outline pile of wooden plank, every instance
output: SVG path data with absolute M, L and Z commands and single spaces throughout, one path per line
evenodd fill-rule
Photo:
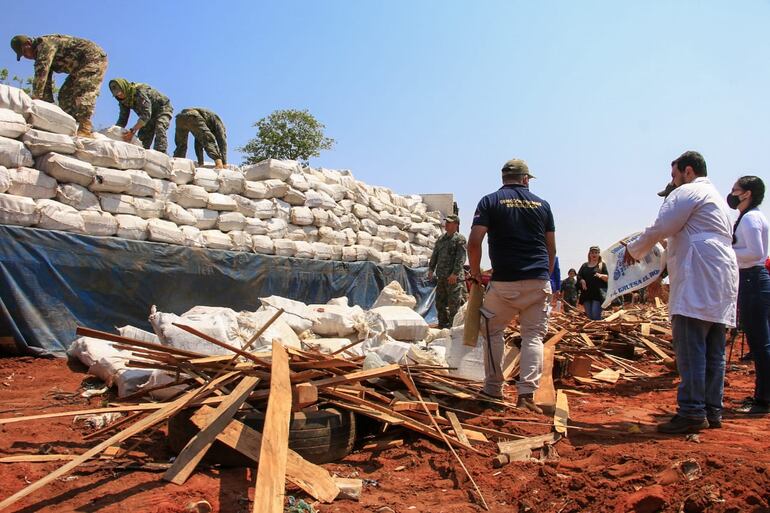
M 101 440 L 85 453 L 73 457 L 69 454 L 60 468 L 0 502 L 1 510 L 68 473 L 88 460 L 110 458 L 130 458 L 132 447 L 125 447 L 126 442 L 159 428 L 172 417 L 186 409 L 199 430 L 182 449 L 173 463 L 165 465 L 163 479 L 178 484 L 183 484 L 194 471 L 215 441 L 231 447 L 253 462 L 257 469 L 254 511 L 262 513 L 283 511 L 286 482 L 294 484 L 318 501 L 329 502 L 341 495 L 351 497 L 360 492 L 361 483 L 333 478 L 324 468 L 308 461 L 289 448 L 289 427 L 292 411 L 305 411 L 328 407 L 345 410 L 380 421 L 386 440 L 373 440 L 369 445 L 388 447 L 409 431 L 445 444 L 468 475 L 476 502 L 486 508 L 484 498 L 456 449 L 478 453 L 477 444 L 500 443 L 500 453 L 511 461 L 521 458 L 526 449 L 550 446 L 566 433 L 566 397 L 555 393 L 552 380 L 546 380 L 555 411 L 552 433 L 532 439 L 468 422 L 484 412 L 483 408 L 475 413 L 458 408 L 459 400 L 480 401 L 480 383 L 449 376 L 444 368 L 407 362 L 369 369 L 363 367 L 363 357 L 344 359 L 338 355 L 286 348 L 274 340 L 271 354 L 254 354 L 249 351 L 250 344 L 239 350 L 181 323 L 179 328 L 231 351 L 231 356 L 209 356 L 85 328 L 78 328 L 79 335 L 100 339 L 132 353 L 131 366 L 176 372 L 178 379 L 166 387 L 184 384 L 187 388 L 166 402 L 141 402 L 151 390 L 147 389 L 124 402 L 101 408 L 0 420 L 0 424 L 60 416 L 97 415 L 114 412 L 129 413 L 125 417 L 88 435 L 89 440 Z M 239 420 L 244 411 L 264 414 L 264 426 L 260 433 Z M 497 406 L 514 408 L 511 404 L 499 401 Z M 280 310 L 268 324 L 281 315 Z

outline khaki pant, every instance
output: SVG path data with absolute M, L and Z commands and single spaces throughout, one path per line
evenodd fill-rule
M 522 280 L 511 282 L 492 281 L 489 285 L 484 299 L 482 312 L 488 323 L 489 341 L 484 348 L 486 377 L 483 390 L 490 395 L 502 396 L 503 383 L 504 331 L 514 317 L 518 315 L 522 340 L 520 358 L 520 378 L 517 384 L 518 394 L 532 394 L 538 388 L 542 372 L 543 358 L 543 340 L 546 334 L 548 315 L 547 310 L 551 295 L 550 280 Z M 481 331 L 483 336 L 487 338 L 487 327 L 482 320 Z

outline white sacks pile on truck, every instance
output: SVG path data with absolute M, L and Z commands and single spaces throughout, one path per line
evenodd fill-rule
M 401 264 L 411 267 L 426 266 L 435 240 L 440 234 L 441 213 L 429 211 L 419 195 L 401 196 L 386 188 L 371 186 L 355 179 L 349 172 L 303 167 L 296 162 L 270 159 L 258 164 L 223 170 L 196 167 L 193 161 L 160 153 L 120 139 L 121 130 L 115 126 L 89 139 L 75 137 L 77 122 L 55 105 L 30 98 L 23 90 L 0 84 L 0 224 L 30 226 L 100 236 L 116 236 L 121 238 L 301 258 L 344 261 L 371 261 L 378 264 Z
M 129 325 L 118 329 L 122 336 L 206 355 L 232 355 L 231 351 L 211 343 L 176 326 L 185 325 L 238 349 L 244 349 L 258 331 L 282 308 L 283 312 L 247 349 L 254 354 L 270 353 L 273 340 L 279 340 L 284 346 L 330 354 L 339 352 L 338 358 L 364 356 L 364 369 L 396 363 L 424 364 L 446 368 L 448 374 L 472 380 L 483 380 L 483 365 L 481 345 L 475 348 L 463 344 L 462 314 L 457 314 L 456 323 L 461 326 L 448 330 L 430 329 L 425 320 L 414 310 L 417 301 L 395 281 L 384 288 L 371 309 L 367 311 L 358 306 L 349 306 L 346 297 L 332 299 L 326 304 L 308 304 L 277 296 L 260 298 L 261 307 L 257 310 L 239 312 L 223 307 L 198 306 L 180 315 L 162 312 L 153 307 L 149 318 L 154 334 Z M 127 363 L 133 358 L 130 351 L 116 348 L 102 340 L 81 336 L 71 346 L 67 354 L 89 367 L 89 373 L 116 387 L 120 398 L 132 394 L 141 388 L 172 384 L 188 378 L 167 371 L 132 368 Z M 177 386 L 152 392 L 153 397 L 164 400 L 181 389 Z

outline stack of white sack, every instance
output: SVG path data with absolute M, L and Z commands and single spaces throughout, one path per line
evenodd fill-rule
M 401 196 L 384 187 L 372 186 L 355 179 L 350 172 L 304 167 L 294 161 L 270 159 L 256 164 L 222 170 L 196 166 L 193 161 L 142 148 L 139 140 L 123 141 L 123 128 L 112 126 L 89 138 L 76 137 L 77 121 L 53 104 L 31 99 L 23 90 L 0 84 L 0 193 L 20 198 L 2 198 L 7 210 L 0 210 L 0 224 L 62 229 L 95 236 L 115 236 L 138 240 L 298 258 L 420 267 L 427 265 L 434 242 L 441 233 L 439 212 L 429 212 L 419 196 Z M 48 210 L 83 216 L 83 225 L 71 220 L 61 225 L 29 212 L 29 203 L 21 198 L 58 202 L 75 209 L 78 213 L 46 203 Z M 396 290 L 381 306 L 413 306 L 399 301 L 400 292 Z

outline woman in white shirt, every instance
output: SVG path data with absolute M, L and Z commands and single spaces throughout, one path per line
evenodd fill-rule
M 758 208 L 764 198 L 765 186 L 762 180 L 755 176 L 743 176 L 737 180 L 726 199 L 729 206 L 738 210 L 740 214 L 734 228 L 733 245 L 738 262 L 740 277 L 738 304 L 741 326 L 744 331 L 755 362 L 755 389 L 754 396 L 737 409 L 738 413 L 759 414 L 770 414 L 770 275 L 765 266 L 768 253 L 768 221 Z

